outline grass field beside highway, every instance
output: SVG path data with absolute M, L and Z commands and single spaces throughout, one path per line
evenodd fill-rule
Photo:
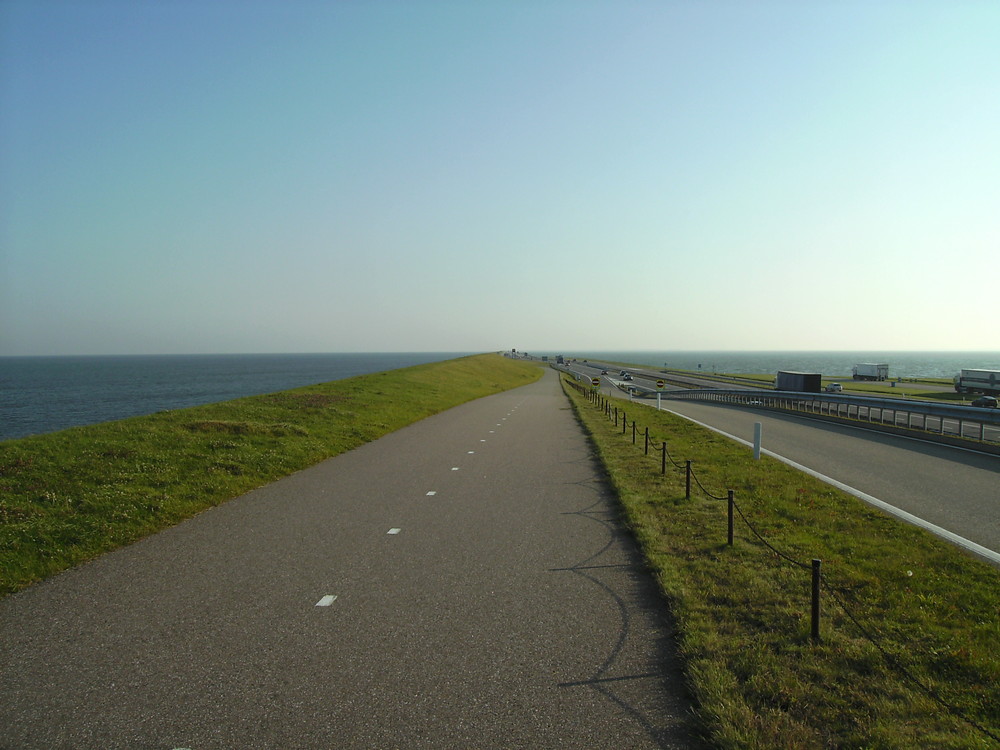
M 596 405 L 566 381 L 567 390 L 622 503 L 625 514 L 677 617 L 680 648 L 700 717 L 713 746 L 735 750 L 750 748 L 943 748 L 967 750 L 1000 747 L 1000 572 L 924 531 L 887 516 L 847 494 L 767 457 L 754 462 L 751 450 L 670 414 L 622 402 L 628 421 L 639 420 L 638 444 Z M 822 559 L 821 641 L 811 640 L 811 560 Z M 720 499 L 732 488 L 738 508 L 733 546 L 727 545 L 727 502 L 704 494 L 698 483 Z M 691 499 L 685 499 L 685 472 L 674 467 L 691 459 L 696 477 Z M 662 476 L 660 446 L 665 440 L 671 458 Z M 654 448 L 645 456 L 644 428 L 650 429 Z
M 543 370 L 538 365 L 488 354 L 417 366 L 285 391 L 72 429 L 0 443 L 0 597 L 74 565 L 168 527 L 203 510 L 443 410 L 471 400 L 538 380 Z

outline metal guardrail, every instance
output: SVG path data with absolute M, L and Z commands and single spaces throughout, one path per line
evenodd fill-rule
M 934 435 L 960 437 L 986 443 L 1000 443 L 1000 410 L 967 406 L 956 406 L 890 398 L 764 390 L 693 389 L 681 391 L 665 391 L 660 395 L 665 399 L 685 399 L 732 404 L 801 413 L 854 422 L 861 422 L 929 433 Z M 650 395 L 642 392 L 641 397 Z

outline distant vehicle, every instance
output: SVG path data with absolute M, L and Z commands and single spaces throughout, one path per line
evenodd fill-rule
M 819 373 L 809 373 L 790 371 L 778 371 L 775 382 L 775 390 L 817 393 L 821 392 L 821 383 L 822 375 Z
M 832 393 L 838 393 L 843 391 L 843 387 L 841 383 L 833 382 L 828 384 L 825 388 L 826 391 Z
M 556 358 L 556 363 L 559 364 L 564 364 L 564 357 L 561 355 L 557 355 Z
M 601 372 L 602 375 L 606 375 L 608 374 L 608 370 L 604 369 Z
M 632 375 L 630 373 L 626 372 L 622 377 L 624 381 L 632 381 L 633 379 Z
M 989 408 L 998 408 L 998 398 L 991 396 L 980 396 L 980 397 L 972 401 L 971 406 Z
M 854 365 L 853 370 L 853 380 L 883 381 L 888 379 L 888 364 L 866 363 L 862 363 Z
M 957 393 L 980 393 L 988 395 L 1000 395 L 1000 371 L 977 369 L 963 369 L 954 379 L 954 386 Z

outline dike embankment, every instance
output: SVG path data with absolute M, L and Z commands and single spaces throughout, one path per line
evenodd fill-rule
M 284 391 L 71 429 L 0 443 L 0 597 L 75 565 L 169 527 L 204 510 L 437 413 L 469 401 L 536 381 L 543 372 L 539 365 L 489 353 L 367 375 Z

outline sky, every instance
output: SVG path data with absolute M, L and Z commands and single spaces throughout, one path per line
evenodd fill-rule
M 762 0 L 562 1 L 281 0 L 3 0 L 0 4 L 0 355 L 531 350 L 996 350 L 1000 210 L 1000 4 L 992 0 Z

